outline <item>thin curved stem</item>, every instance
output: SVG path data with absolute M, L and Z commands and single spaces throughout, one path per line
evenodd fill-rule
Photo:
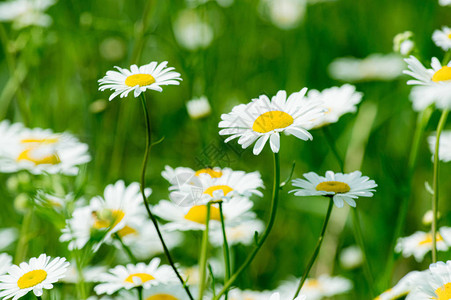
M 312 256 L 302 277 L 300 281 L 297 289 L 293 298 L 294 299 L 298 296 L 305 282 L 314 263 L 315 262 L 320 250 L 322 243 L 323 242 L 326 230 L 331 214 L 333 207 L 333 198 L 329 197 L 330 199 L 328 208 L 322 228 L 318 241 Z
M 138 286 L 137 288 L 138 294 L 138 300 L 143 300 L 143 288 L 142 286 Z
M 251 253 L 249 254 L 244 262 L 232 276 L 231 276 L 229 280 L 225 282 L 224 286 L 218 294 L 212 300 L 218 300 L 231 286 L 236 280 L 241 273 L 249 266 L 264 243 L 270 232 L 273 226 L 275 221 L 278 203 L 280 184 L 280 170 L 279 157 L 278 153 L 274 153 L 274 178 L 272 200 L 270 214 L 270 218 L 267 226 L 260 239 L 257 241 L 255 246 Z
M 200 279 L 199 288 L 199 295 L 198 299 L 201 300 L 203 299 L 204 292 L 206 285 L 206 274 L 208 245 L 209 241 L 208 242 L 209 234 L 209 226 L 211 206 L 210 202 L 206 204 L 207 211 L 206 212 L 205 229 L 203 233 L 201 252 L 199 263 L 199 274 Z
M 436 141 L 434 155 L 434 164 L 433 187 L 433 192 L 434 190 L 432 201 L 433 218 L 432 227 L 432 262 L 435 263 L 437 262 L 437 251 L 436 247 L 437 241 L 436 237 L 437 233 L 437 219 L 439 196 L 439 189 L 438 185 L 439 175 L 439 149 L 440 139 L 441 133 L 444 127 L 449 111 L 450 110 L 446 109 L 442 113 L 437 127 L 436 136 Z
M 138 261 L 136 257 L 134 255 L 129 247 L 124 243 L 122 239 L 118 233 L 116 233 L 115 232 L 114 237 L 120 242 L 121 246 L 128 256 L 133 264 L 136 264 Z
M 146 126 L 146 147 L 142 167 L 140 188 L 146 210 L 155 228 L 160 241 L 163 247 L 164 253 L 168 260 L 168 261 L 185 290 L 190 300 L 194 300 L 194 299 L 188 287 L 177 269 L 173 260 L 171 256 L 168 248 L 164 240 L 157 221 L 155 217 L 151 211 L 145 193 L 145 177 L 147 165 L 148 160 L 151 148 L 151 129 L 149 113 L 148 112 L 144 93 L 142 93 L 140 98 L 142 103 L 145 118 Z
M 225 227 L 224 217 L 223 213 L 222 202 L 219 202 L 219 206 L 221 223 L 222 228 L 223 240 L 223 249 L 225 268 L 225 274 L 224 281 L 226 282 L 229 280 L 231 272 L 230 257 L 229 251 L 229 247 L 226 234 Z M 226 290 L 224 299 L 227 300 L 228 298 L 228 290 L 227 292 Z

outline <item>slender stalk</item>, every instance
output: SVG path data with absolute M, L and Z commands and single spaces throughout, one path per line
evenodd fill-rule
M 137 259 L 134 255 L 129 247 L 124 243 L 122 239 L 118 233 L 115 233 L 114 236 L 119 242 L 121 245 L 121 246 L 128 256 L 133 264 L 137 264 L 138 260 Z
M 77 249 L 74 249 L 74 254 L 76 262 L 76 266 L 78 279 L 77 284 L 78 297 L 82 300 L 84 300 L 87 298 L 86 293 L 85 281 L 83 272 L 83 268 L 82 257 L 80 254 L 81 250 Z
M 317 257 L 319 253 L 322 243 L 323 242 L 326 230 L 331 214 L 333 207 L 333 197 L 329 197 L 330 199 L 328 208 L 322 228 L 321 232 L 314 251 L 312 257 L 311 257 L 309 262 L 300 281 L 297 289 L 293 298 L 294 299 L 298 296 L 302 288 Z
M 20 234 L 20 235 L 14 258 L 15 264 L 18 264 L 22 262 L 26 257 L 28 248 L 28 244 L 30 235 L 29 233 L 32 220 L 33 216 L 33 210 L 32 208 L 28 208 L 24 215 L 21 227 Z
M 203 299 L 204 292 L 206 285 L 206 271 L 207 259 L 209 231 L 210 212 L 211 208 L 211 203 L 207 203 L 206 206 L 207 210 L 206 215 L 205 225 L 205 229 L 203 233 L 201 252 L 199 263 L 199 275 L 200 279 L 199 288 L 199 295 L 198 299 L 201 300 Z
M 434 167 L 433 184 L 433 188 L 434 194 L 433 192 L 432 207 L 433 212 L 432 233 L 432 262 L 435 263 L 437 262 L 436 236 L 437 234 L 437 219 L 439 196 L 439 189 L 438 185 L 439 175 L 439 149 L 440 139 L 441 133 L 444 127 L 449 111 L 448 109 L 443 110 L 443 111 L 438 124 L 436 134 L 436 141 L 434 155 Z
M 140 98 L 142 103 L 145 118 L 146 128 L 146 147 L 142 167 L 140 188 L 143 199 L 144 204 L 149 217 L 154 225 L 158 236 L 161 243 L 163 247 L 164 253 L 168 260 L 168 261 L 185 290 L 190 300 L 194 300 L 194 299 L 188 287 L 180 274 L 177 269 L 167 246 L 164 240 L 157 221 L 155 217 L 151 211 L 145 195 L 145 177 L 147 165 L 148 160 L 151 148 L 151 129 L 149 113 L 148 112 L 144 93 L 142 93 Z
M 358 214 L 357 208 L 351 208 L 352 212 L 354 229 L 355 233 L 355 237 L 356 241 L 360 248 L 362 252 L 364 264 L 363 262 L 363 269 L 369 288 L 371 294 L 374 298 L 374 280 L 372 276 L 371 269 L 369 263 L 367 254 L 364 242 Z
M 328 126 L 325 126 L 321 128 L 333 153 L 339 165 L 341 172 L 344 173 L 344 162 L 339 153 L 336 146 L 335 141 L 329 129 L 328 130 Z
M 226 282 L 229 280 L 231 272 L 230 257 L 229 251 L 229 247 L 226 234 L 225 227 L 224 217 L 223 213 L 222 202 L 219 202 L 219 206 L 221 223 L 222 228 L 223 240 L 223 249 L 225 268 L 225 274 L 224 281 Z M 228 290 L 227 292 L 226 290 L 224 299 L 227 300 L 228 298 Z
M 225 282 L 224 286 L 218 294 L 211 300 L 218 300 L 221 296 L 225 294 L 226 292 L 236 280 L 241 273 L 249 266 L 264 243 L 270 232 L 273 226 L 275 221 L 278 203 L 280 184 L 280 170 L 279 157 L 278 153 L 274 153 L 274 178 L 272 200 L 270 212 L 270 218 L 267 226 L 260 239 L 257 241 L 255 246 L 251 253 L 249 254 L 244 262 L 238 269 L 230 278 L 229 280 Z
M 138 300 L 143 300 L 143 288 L 144 287 L 140 286 L 138 288 L 137 286 L 138 296 Z

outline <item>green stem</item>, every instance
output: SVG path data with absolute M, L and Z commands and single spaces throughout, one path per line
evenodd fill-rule
M 444 127 L 449 111 L 448 109 L 443 110 L 443 111 L 438 124 L 436 134 L 436 141 L 434 155 L 434 165 L 433 184 L 433 188 L 434 194 L 433 192 L 432 207 L 433 212 L 432 233 L 432 262 L 435 263 L 437 262 L 436 236 L 437 234 L 437 219 L 439 196 L 439 189 L 438 185 L 439 177 L 439 149 L 440 139 L 441 133 Z
M 451 50 L 448 50 L 445 54 L 442 64 L 445 65 L 447 65 L 451 58 Z
M 365 246 L 364 242 L 358 214 L 357 208 L 351 208 L 352 212 L 355 235 L 355 237 L 356 241 L 360 248 L 362 253 L 363 259 L 363 269 L 369 288 L 372 297 L 373 295 L 374 297 L 374 280 L 372 276 L 371 269 L 369 264 L 368 257 Z
M 329 129 L 328 130 L 328 126 L 323 126 L 322 129 L 325 137 L 337 161 L 339 165 L 341 172 L 344 173 L 344 162 L 339 153 L 336 146 L 335 141 Z
M 37 296 L 35 297 L 39 300 L 41 300 L 43 299 L 39 296 Z
M 278 203 L 280 184 L 280 170 L 279 157 L 278 153 L 274 153 L 274 178 L 272 200 L 270 214 L 270 218 L 267 226 L 260 239 L 257 241 L 255 246 L 251 253 L 249 254 L 244 262 L 232 276 L 231 276 L 229 280 L 225 282 L 223 289 L 211 300 L 218 300 L 231 286 L 236 280 L 241 273 L 249 266 L 264 243 L 270 232 L 273 226 L 275 221 Z
M 27 255 L 28 245 L 30 234 L 30 228 L 33 216 L 33 210 L 32 208 L 28 208 L 24 215 L 20 232 L 20 236 L 16 250 L 14 260 L 16 265 L 24 261 Z
M 211 203 L 207 203 L 206 206 L 207 210 L 206 214 L 205 229 L 203 233 L 202 243 L 199 264 L 199 274 L 200 279 L 199 288 L 199 300 L 203 299 L 204 292 L 206 284 L 206 273 L 207 259 L 209 231 L 210 212 L 211 208 Z
M 160 241 L 163 247 L 164 253 L 168 260 L 168 261 L 185 290 L 190 300 L 194 300 L 194 299 L 188 287 L 177 269 L 167 246 L 164 240 L 157 221 L 155 217 L 151 211 L 149 204 L 145 195 L 145 178 L 147 165 L 150 152 L 151 148 L 151 129 L 149 113 L 148 113 L 146 101 L 144 93 L 141 93 L 141 100 L 143 108 L 145 118 L 146 128 L 146 147 L 142 167 L 140 188 L 145 208 L 155 228 Z
M 137 258 L 134 255 L 129 247 L 124 243 L 122 239 L 118 233 L 115 233 L 114 236 L 120 243 L 123 249 L 126 253 L 130 259 L 133 264 L 137 264 L 138 262 Z
M 311 257 L 306 269 L 300 281 L 297 289 L 293 298 L 294 299 L 298 296 L 305 282 L 314 263 L 319 253 L 322 243 L 323 242 L 326 230 L 331 214 L 333 207 L 334 202 L 333 201 L 333 197 L 330 197 L 328 209 L 326 215 L 321 232 L 314 251 L 312 257 Z
M 143 288 L 144 287 L 140 286 L 138 288 L 137 286 L 138 296 L 138 300 L 143 300 Z
M 219 202 L 219 206 L 221 222 L 223 238 L 223 249 L 225 268 L 225 274 L 224 281 L 226 282 L 229 280 L 231 272 L 230 260 L 229 247 L 226 234 L 224 218 L 222 204 L 222 202 Z M 227 292 L 226 290 L 224 299 L 227 300 L 228 298 L 228 290 Z
M 83 271 L 83 267 L 84 265 L 82 261 L 82 257 L 79 252 L 82 250 L 76 249 L 74 251 L 74 257 L 75 255 L 77 273 L 78 279 L 77 283 L 78 297 L 83 300 L 87 299 L 86 292 L 85 281 Z

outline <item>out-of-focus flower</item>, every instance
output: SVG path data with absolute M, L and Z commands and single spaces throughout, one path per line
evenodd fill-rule
M 422 220 L 423 225 L 428 226 L 432 224 L 433 220 L 433 212 L 434 211 L 430 210 L 426 212 L 423 217 Z M 437 219 L 440 219 L 441 216 L 440 212 L 437 212 Z
M 8 247 L 14 242 L 17 240 L 18 236 L 18 230 L 15 228 L 4 228 L 0 229 L 0 250 L 6 249 Z
M 366 58 L 362 59 L 351 57 L 337 58 L 329 65 L 328 70 L 331 77 L 338 80 L 351 82 L 372 81 L 389 81 L 395 79 L 401 75 L 405 65 L 400 56 L 396 54 L 372 54 Z
M 358 267 L 362 265 L 363 259 L 362 251 L 361 251 L 360 247 L 354 245 L 343 249 L 340 254 L 339 258 L 341 266 L 346 269 L 353 269 Z
M 207 205 L 196 205 L 188 207 L 181 207 L 170 201 L 162 200 L 153 208 L 154 214 L 170 222 L 162 227 L 170 231 L 177 230 L 185 231 L 192 230 L 204 230 L 207 216 Z M 222 204 L 225 222 L 231 226 L 247 220 L 252 219 L 256 216 L 252 211 L 250 211 L 253 206 L 253 202 L 244 197 L 235 197 L 228 201 Z M 211 204 L 210 211 L 210 226 L 212 230 L 217 227 L 221 226 L 220 221 L 220 211 L 217 204 Z
M 105 39 L 100 43 L 99 47 L 99 51 L 103 58 L 110 61 L 117 61 L 121 59 L 125 56 L 126 50 L 126 46 L 123 40 L 119 38 L 115 37 L 110 37 Z
M 305 129 L 311 127 L 313 122 L 324 114 L 324 110 L 319 103 L 311 103 L 307 102 L 303 99 L 307 89 L 305 88 L 300 91 L 292 94 L 287 99 L 287 93 L 282 90 L 270 99 L 266 95 L 262 95 L 258 98 L 247 104 L 241 104 L 234 107 L 230 113 L 221 115 L 222 120 L 219 124 L 219 128 L 223 128 L 219 132 L 220 135 L 229 135 L 225 142 L 238 138 L 238 143 L 245 149 L 255 142 L 253 150 L 254 155 L 259 155 L 268 140 L 269 140 L 271 149 L 274 153 L 279 153 L 280 143 L 280 133 L 285 132 L 303 140 L 310 140 L 314 137 Z
M 405 31 L 407 32 L 400 33 L 395 36 L 393 42 L 393 48 L 394 52 L 402 54 L 403 56 L 407 56 L 411 53 L 415 46 L 414 42 L 410 39 L 413 37 L 413 33 L 410 31 Z
M 451 28 L 445 26 L 441 28 L 443 29 L 441 30 L 435 30 L 432 36 L 432 38 L 434 42 L 437 46 L 441 48 L 445 51 L 447 51 L 451 49 Z
M 256 232 L 261 233 L 264 228 L 264 223 L 260 220 L 249 220 L 235 226 L 226 226 L 226 231 L 227 241 L 229 245 L 234 245 L 240 243 L 245 245 L 249 245 L 253 242 Z M 209 240 L 211 244 L 218 247 L 223 245 L 223 234 L 221 228 L 216 228 L 210 231 L 210 236 Z
M 98 276 L 103 273 L 107 271 L 107 268 L 103 266 L 88 266 L 82 270 L 82 273 L 84 282 L 98 282 Z M 80 279 L 79 277 L 79 273 L 77 269 L 76 262 L 71 262 L 71 264 L 68 268 L 64 278 L 60 281 L 62 282 L 75 284 L 78 283 Z
M 407 274 L 402 278 L 399 281 L 395 286 L 382 293 L 382 294 L 375 298 L 375 300 L 390 300 L 397 299 L 408 294 L 416 285 L 416 281 L 421 275 L 422 272 L 416 271 L 412 271 Z
M 281 29 L 285 30 L 294 28 L 298 26 L 302 21 L 306 12 L 307 0 L 261 0 L 260 9 L 264 18 L 269 18 L 274 25 Z
M 43 12 L 49 8 L 49 7 L 55 4 L 56 0 L 11 0 L 13 1 L 0 2 L 0 22 L 13 22 L 14 28 L 19 29 L 25 27 L 34 25 L 37 26 L 45 27 L 49 26 L 52 22 L 52 18 Z
M 280 300 L 282 299 L 279 292 L 277 292 L 273 293 L 270 297 L 269 300 Z M 307 300 L 306 296 L 304 295 L 300 295 L 294 299 L 292 300 Z
M 214 38 L 214 32 L 212 27 L 199 16 L 195 10 L 184 10 L 178 14 L 173 26 L 176 40 L 181 46 L 189 50 L 193 51 L 198 49 L 202 49 L 206 48 L 210 45 Z
M 421 272 L 414 280 L 412 285 L 414 286 L 411 292 L 407 296 L 406 300 L 425 300 L 430 299 L 445 300 L 450 299 L 451 277 L 451 261 L 447 261 L 446 263 L 442 262 L 434 263 L 430 265 L 428 270 Z
M 355 86 L 347 84 L 340 87 L 334 87 L 326 89 L 322 91 L 310 90 L 306 98 L 307 102 L 319 103 L 324 108 L 325 112 L 321 117 L 313 121 L 312 128 L 318 128 L 338 121 L 341 116 L 347 113 L 353 113 L 357 111 L 357 104 L 361 101 L 363 94 L 360 92 L 356 92 Z
M 161 86 L 168 85 L 179 85 L 181 80 L 179 73 L 173 71 L 174 67 L 167 67 L 167 60 L 161 63 L 153 62 L 139 67 L 136 65 L 132 65 L 129 70 L 118 67 L 114 67 L 119 71 L 107 71 L 106 75 L 98 81 L 100 85 L 99 90 L 103 91 L 107 89 L 114 90 L 114 92 L 109 98 L 110 101 L 118 95 L 122 98 L 127 97 L 129 93 L 133 91 L 135 98 L 148 89 L 162 92 L 163 90 Z
M 442 6 L 451 6 L 451 0 L 439 0 L 439 4 Z
M 193 177 L 198 177 L 202 174 L 206 174 L 213 178 L 218 178 L 223 176 L 223 172 L 221 168 L 217 167 L 211 168 L 206 168 L 195 171 L 193 169 L 185 167 L 178 167 L 174 169 L 169 166 L 165 166 L 165 170 L 161 174 L 171 185 L 175 186 L 180 185 L 183 183 L 188 183 L 197 180 Z
M 333 296 L 349 292 L 352 289 L 353 285 L 350 280 L 340 276 L 330 276 L 324 274 L 315 279 L 311 278 L 306 280 L 301 290 L 300 295 L 306 296 L 308 300 L 318 300 L 322 299 L 326 297 L 333 297 Z M 284 282 L 278 289 L 282 295 L 281 299 L 291 299 L 297 289 L 298 284 L 300 279 L 297 279 Z
M 439 151 L 439 159 L 444 162 L 448 162 L 451 161 L 451 131 L 443 131 L 440 136 Z M 432 159 L 434 158 L 436 139 L 436 135 L 434 134 L 430 136 L 429 135 L 428 140 L 429 148 L 432 154 Z
M 45 254 L 41 254 L 38 258 L 31 258 L 29 262 L 24 262 L 19 265 L 12 265 L 8 270 L 8 274 L 0 276 L 0 296 L 4 299 L 10 299 L 8 298 L 19 299 L 31 291 L 38 297 L 42 296 L 43 292 L 43 289 L 52 289 L 54 284 L 63 277 L 69 265 L 65 258 L 58 257 L 51 260 L 51 258 Z
M 5 253 L 1 253 L 0 256 L 0 275 L 1 275 L 5 274 L 8 270 L 12 263 L 12 257 Z
M 396 252 L 400 252 L 405 257 L 414 256 L 417 262 L 421 262 L 426 254 L 427 253 L 432 250 L 432 246 L 433 242 L 432 238 L 432 234 L 420 231 L 418 231 L 411 235 L 411 236 L 399 238 L 397 244 L 395 248 Z M 447 251 L 451 245 L 451 227 L 441 227 L 438 232 L 436 238 L 436 246 L 437 250 L 442 251 Z
M 122 289 L 130 289 L 141 286 L 145 289 L 149 289 L 154 286 L 162 284 L 167 284 L 175 282 L 176 278 L 174 273 L 170 266 L 166 265 L 160 265 L 160 258 L 155 258 L 147 265 L 144 263 L 139 263 L 135 265 L 129 264 L 125 266 L 118 266 L 99 276 L 99 281 L 103 283 L 97 285 L 94 289 L 97 294 L 106 294 L 110 295 Z
M 7 121 L 2 121 L 0 125 L 0 172 L 10 173 L 22 170 L 27 170 L 33 174 L 39 174 L 48 173 L 53 174 L 60 173 L 66 175 L 77 175 L 79 170 L 78 165 L 85 164 L 91 160 L 87 145 L 79 142 L 77 138 L 67 133 L 56 134 L 49 129 L 43 129 L 39 128 L 29 129 L 24 127 L 20 124 L 11 124 Z
M 268 300 L 268 299 L 272 300 L 274 298 L 271 298 L 273 293 L 274 292 L 266 291 L 256 291 L 246 290 L 242 291 L 236 288 L 229 291 L 229 299 L 232 300 Z
M 293 186 L 301 188 L 292 190 L 295 196 L 328 196 L 333 197 L 334 204 L 338 207 L 343 207 L 345 201 L 347 203 L 354 208 L 356 205 L 355 199 L 359 197 L 372 197 L 377 185 L 374 180 L 370 180 L 368 176 L 362 176 L 361 171 L 355 171 L 349 174 L 335 173 L 331 171 L 327 171 L 324 177 L 320 176 L 313 172 L 306 173 L 304 176 L 307 180 L 301 179 L 294 179 L 292 182 Z
M 211 113 L 211 108 L 208 99 L 204 96 L 200 96 L 202 97 L 192 99 L 186 103 L 187 110 L 190 117 L 190 118 L 195 120 L 198 119 L 202 119 L 209 116 Z

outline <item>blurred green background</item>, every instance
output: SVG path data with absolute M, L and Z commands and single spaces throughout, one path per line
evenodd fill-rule
M 165 165 L 198 168 L 207 148 L 222 154 L 210 163 L 247 171 L 261 171 L 266 187 L 265 198 L 255 200 L 255 208 L 260 218 L 266 220 L 269 215 L 270 191 L 272 187 L 272 154 L 267 146 L 261 155 L 254 156 L 251 150 L 241 151 L 235 141 L 225 146 L 216 128 L 221 114 L 229 112 L 233 106 L 264 94 L 271 96 L 283 89 L 292 94 L 302 88 L 321 89 L 344 84 L 329 77 L 327 67 L 337 57 L 352 56 L 363 58 L 373 53 L 391 53 L 396 33 L 411 30 L 423 62 L 428 63 L 431 56 L 443 57 L 443 53 L 431 41 L 432 31 L 450 23 L 451 8 L 441 7 L 434 0 L 342 0 L 309 4 L 301 21 L 294 28 L 280 29 L 264 14 L 259 0 L 236 0 L 225 8 L 214 1 L 198 4 L 179 0 L 125 1 L 119 0 L 73 1 L 61 0 L 47 10 L 54 22 L 47 28 L 29 27 L 15 31 L 9 23 L 1 23 L 0 82 L 0 119 L 22 122 L 31 127 L 50 128 L 57 132 L 69 131 L 88 144 L 93 158 L 77 179 L 66 179 L 86 195 L 102 194 L 104 186 L 117 180 L 138 181 L 145 140 L 144 122 L 139 100 L 129 97 L 108 102 L 109 92 L 99 92 L 97 80 L 116 65 L 127 69 L 130 65 L 166 60 L 182 74 L 183 81 L 179 87 L 165 87 L 163 92 L 147 93 L 155 140 L 164 137 L 164 141 L 152 149 L 147 181 L 153 189 L 153 204 L 168 197 L 168 184 L 160 175 Z M 395 270 L 389 279 L 385 274 L 386 261 L 393 255 L 391 247 L 401 199 L 406 196 L 407 163 L 416 121 L 408 96 L 407 76 L 402 76 L 393 81 L 371 81 L 356 83 L 357 90 L 365 93 L 357 115 L 348 114 L 329 127 L 343 156 L 347 153 L 347 172 L 359 168 L 379 185 L 375 197 L 358 199 L 358 205 L 373 275 L 380 293 L 410 270 L 425 269 L 431 261 L 428 254 L 421 265 L 410 258 L 396 257 Z M 328 201 L 317 198 L 299 198 L 287 193 L 288 187 L 282 191 L 279 214 L 270 237 L 249 269 L 241 276 L 237 284 L 241 289 L 275 289 L 283 279 L 302 274 L 318 237 Z M 332 220 L 319 260 L 311 275 L 324 273 L 340 274 L 354 280 L 355 291 L 333 299 L 366 299 L 370 297 L 361 268 L 345 271 L 337 260 L 342 248 L 355 244 L 351 221 L 346 221 L 348 209 L 334 209 Z M 340 171 L 321 130 L 312 130 L 314 141 L 303 142 L 292 137 L 283 137 L 281 146 L 282 180 L 289 175 L 292 162 L 296 161 L 295 178 L 311 170 L 321 174 L 328 170 Z M 430 197 L 423 186 L 425 181 L 432 181 L 431 155 L 423 138 L 413 181 L 413 190 L 404 235 L 428 228 L 421 224 L 422 215 L 430 208 Z M 175 38 L 174 25 L 182 12 L 187 10 L 211 26 L 214 36 L 209 46 L 193 50 L 185 49 Z M 21 215 L 12 208 L 17 193 L 7 188 L 8 173 L 0 177 L 0 192 L 2 204 L 0 226 L 20 227 Z M 212 106 L 212 114 L 205 120 L 190 120 L 185 107 L 187 100 L 206 94 Z M 450 165 L 444 163 L 441 169 L 441 225 L 449 225 Z M 29 255 L 36 255 L 44 250 L 51 255 L 61 255 L 62 246 L 44 244 L 49 240 L 35 239 L 29 243 Z M 191 264 L 197 260 L 198 245 L 193 242 L 191 250 L 175 249 L 174 255 L 177 260 Z M 59 234 L 38 217 L 35 235 L 45 232 L 56 240 Z M 249 249 L 240 245 L 234 249 L 235 262 L 242 260 Z M 435 112 L 428 126 L 428 134 L 435 129 L 439 115 Z M 439 259 L 447 260 L 450 253 L 439 252 Z

